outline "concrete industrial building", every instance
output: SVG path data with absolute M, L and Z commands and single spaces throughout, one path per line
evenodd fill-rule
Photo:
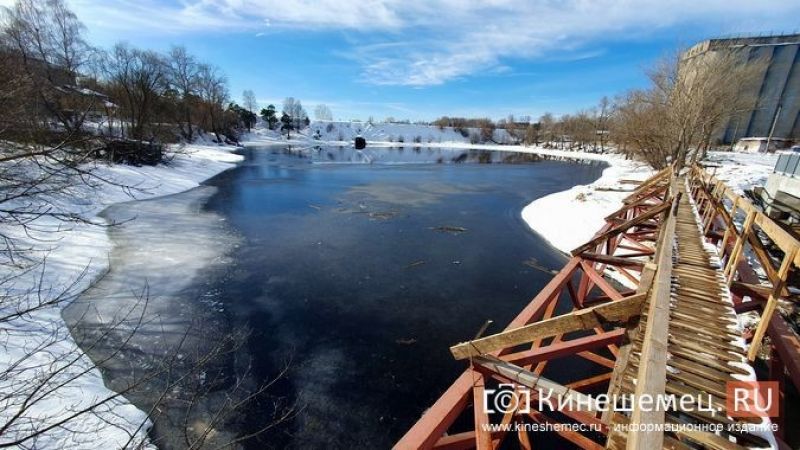
M 690 63 L 696 58 L 703 58 L 718 52 L 739 52 L 744 62 L 765 59 L 768 65 L 761 78 L 752 88 L 757 90 L 757 100 L 752 109 L 737 112 L 719 132 L 715 139 L 718 144 L 733 144 L 738 142 L 736 149 L 747 151 L 771 151 L 800 141 L 800 33 L 791 35 L 711 39 L 698 43 L 683 54 L 682 61 Z M 767 149 L 767 139 L 771 135 L 770 144 Z

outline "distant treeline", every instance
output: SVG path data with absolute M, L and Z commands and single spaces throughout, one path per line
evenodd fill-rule
M 235 141 L 242 130 L 252 127 L 257 119 L 256 101 L 252 91 L 245 91 L 245 107 L 232 101 L 226 76 L 219 68 L 194 56 L 183 47 L 177 46 L 164 53 L 120 43 L 109 49 L 98 48 L 87 40 L 84 26 L 63 0 L 18 0 L 13 6 L 0 8 L 0 139 L 22 142 L 61 142 L 66 136 L 77 144 L 86 140 L 109 137 L 151 142 L 193 141 L 201 132 L 210 134 L 215 141 Z

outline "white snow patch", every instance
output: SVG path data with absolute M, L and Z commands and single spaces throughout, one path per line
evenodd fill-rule
M 655 172 L 645 164 L 625 159 L 617 154 L 600 154 L 536 149 L 536 153 L 549 154 L 557 156 L 604 161 L 610 165 L 603 173 L 600 179 L 589 185 L 582 185 L 535 200 L 523 209 L 522 217 L 533 230 L 541 235 L 556 248 L 567 253 L 590 239 L 604 224 L 604 217 L 618 209 L 629 192 L 608 191 L 603 189 L 633 190 L 635 185 L 621 183 L 622 180 L 644 180 Z M 710 170 L 715 173 L 718 179 L 726 182 L 731 188 L 740 193 L 744 190 L 765 183 L 777 160 L 777 154 L 751 154 L 724 152 L 709 152 L 708 162 L 721 166 Z
M 29 434 L 32 429 L 42 429 L 77 411 L 114 394 L 104 386 L 101 374 L 78 349 L 61 316 L 61 310 L 66 304 L 60 303 L 34 312 L 4 324 L 4 329 L 0 330 L 3 348 L 0 358 L 0 373 L 22 360 L 11 378 L 0 380 L 0 423 L 5 423 L 19 408 L 19 398 L 6 396 L 22 383 L 29 382 L 52 371 L 51 367 L 66 366 L 60 358 L 77 356 L 76 363 L 68 366 L 55 378 L 66 383 L 29 407 L 17 425 L 0 436 L 0 443 L 13 441 L 15 437 Z M 242 157 L 231 153 L 236 147 L 224 146 L 190 145 L 184 148 L 167 164 L 151 167 L 135 167 L 123 165 L 100 165 L 95 170 L 96 175 L 122 185 L 137 187 L 133 194 L 110 183 L 94 188 L 81 185 L 46 200 L 65 211 L 80 214 L 85 218 L 100 221 L 97 215 L 108 206 L 116 203 L 177 193 L 197 186 L 203 181 L 233 166 Z M 43 217 L 36 220 L 35 224 L 39 229 L 59 230 L 55 240 L 52 233 L 34 232 L 32 236 L 24 236 L 17 227 L 3 226 L 1 232 L 18 238 L 23 245 L 32 247 L 36 252 L 47 252 L 46 265 L 20 276 L 10 288 L 10 292 L 23 293 L 40 281 L 44 288 L 57 292 L 77 282 L 70 290 L 72 299 L 108 270 L 107 256 L 112 245 L 103 227 L 79 223 L 66 224 L 54 219 Z M 145 442 L 148 425 L 138 428 L 148 417 L 123 398 L 117 398 L 95 414 L 87 414 L 44 433 L 34 441 L 27 442 L 29 448 L 63 448 L 78 449 L 121 448 L 130 440 L 129 433 L 136 433 L 134 442 Z M 1 267 L 0 278 L 14 275 L 9 267 Z M 35 349 L 31 358 L 23 359 L 29 349 Z M 47 349 L 36 349 L 40 345 L 47 345 Z
M 645 164 L 625 159 L 618 154 L 596 154 L 573 152 L 559 152 L 571 157 L 606 161 L 609 165 L 598 180 L 591 184 L 575 186 L 568 190 L 552 194 L 533 201 L 523 209 L 522 216 L 527 224 L 556 248 L 566 253 L 586 242 L 605 224 L 604 218 L 621 207 L 622 201 L 637 186 L 620 182 L 624 180 L 645 180 L 653 174 L 653 170 Z
M 709 167 L 707 170 L 721 180 L 739 195 L 743 194 L 744 190 L 750 189 L 754 186 L 763 186 L 776 165 L 779 154 L 775 153 L 745 153 L 723 152 L 709 152 L 706 162 L 721 167 Z

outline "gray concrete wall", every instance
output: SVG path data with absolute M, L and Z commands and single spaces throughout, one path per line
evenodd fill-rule
M 716 138 L 720 143 L 728 144 L 744 137 L 764 137 L 768 136 L 780 104 L 781 108 L 775 127 L 773 137 L 800 140 L 800 35 L 788 35 L 751 38 L 717 39 L 701 42 L 685 52 L 683 57 L 685 61 L 723 51 L 744 51 L 747 61 L 754 61 L 764 57 L 769 64 L 761 80 L 753 86 L 759 99 L 751 110 L 740 112 L 722 128 Z

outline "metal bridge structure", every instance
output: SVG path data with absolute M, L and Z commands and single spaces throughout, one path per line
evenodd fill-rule
M 590 241 L 573 250 L 565 265 L 501 332 L 453 345 L 450 353 L 467 368 L 396 444 L 395 449 L 461 449 L 534 448 L 542 434 L 529 431 L 534 425 L 547 430 L 550 447 L 594 449 L 711 448 L 715 449 L 786 448 L 780 417 L 746 417 L 729 409 L 728 383 L 757 380 L 753 362 L 760 357 L 770 370 L 757 379 L 776 381 L 782 393 L 789 383 L 800 389 L 800 340 L 778 309 L 781 302 L 793 301 L 793 271 L 800 263 L 800 241 L 704 169 L 698 165 L 679 172 L 667 167 L 636 187 Z M 645 408 L 634 400 L 626 409 L 619 400 L 671 396 L 689 400 L 679 408 Z M 500 411 L 490 395 L 502 389 L 513 393 Z M 753 318 L 750 330 L 741 327 L 743 313 Z M 559 408 L 543 400 L 544 396 L 566 401 Z M 598 401 L 603 395 L 608 404 L 603 408 Z M 558 377 L 549 377 L 551 369 Z

